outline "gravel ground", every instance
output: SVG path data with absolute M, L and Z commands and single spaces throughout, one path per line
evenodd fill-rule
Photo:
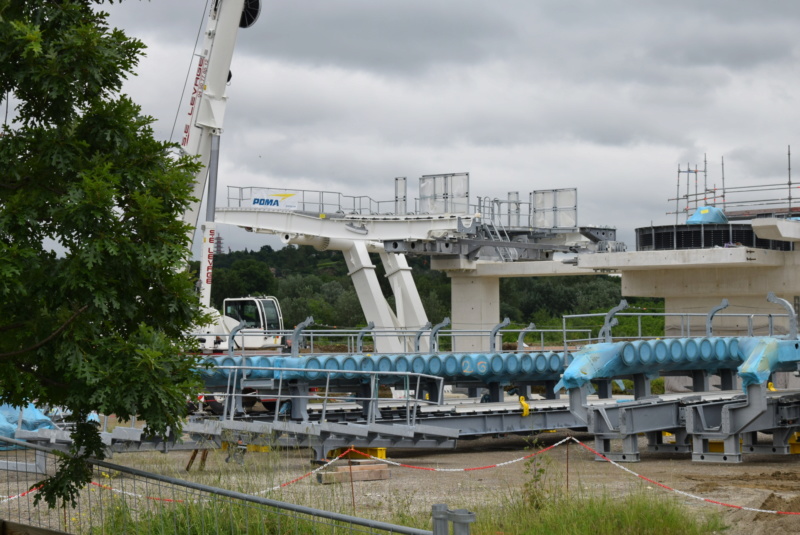
M 369 517 L 380 516 L 383 511 L 429 511 L 432 504 L 445 502 L 451 509 L 460 508 L 471 509 L 481 505 L 500 503 L 522 492 L 525 484 L 532 479 L 530 461 L 522 460 L 498 467 L 463 471 L 521 459 L 533 453 L 531 437 L 508 436 L 460 442 L 456 450 L 389 450 L 389 460 L 411 466 L 449 471 L 420 470 L 401 466 L 392 466 L 390 480 L 356 482 L 352 484 L 320 485 L 313 476 L 288 486 L 271 497 Z M 800 459 L 796 456 L 747 456 L 742 464 L 693 463 L 688 454 L 648 453 L 642 438 L 642 462 L 622 465 L 658 483 L 704 498 L 743 507 L 800 513 Z M 609 463 L 596 461 L 594 455 L 573 442 L 569 447 L 565 444 L 548 451 L 536 467 L 544 467 L 543 484 L 560 486 L 572 493 L 605 493 L 612 496 L 620 496 L 633 492 L 651 492 L 664 497 L 674 497 L 699 516 L 720 511 L 729 527 L 724 533 L 732 535 L 762 535 L 800 527 L 800 517 L 751 512 L 709 503 L 674 493 L 639 478 Z M 308 451 L 285 451 L 274 454 L 280 458 L 274 462 L 273 485 L 289 481 L 310 470 Z M 568 436 L 565 432 L 540 434 L 535 439 L 539 446 L 547 447 Z M 577 439 L 591 447 L 594 441 L 589 434 L 573 434 Z M 245 466 L 255 464 L 258 453 L 248 453 Z

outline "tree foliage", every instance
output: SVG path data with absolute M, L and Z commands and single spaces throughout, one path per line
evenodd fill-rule
M 215 256 L 215 285 L 221 278 L 224 282 L 241 262 L 255 262 L 276 272 L 274 286 L 251 287 L 247 292 L 275 295 L 280 301 L 286 326 L 292 327 L 312 314 L 317 326 L 362 327 L 366 322 L 352 283 L 347 275 L 347 268 L 342 254 L 337 251 L 317 251 L 311 247 L 285 247 L 277 251 L 264 245 L 259 251 L 239 251 Z M 500 319 L 509 317 L 514 324 L 524 326 L 533 321 L 538 327 L 561 327 L 562 315 L 575 314 L 604 313 L 620 303 L 621 297 L 621 278 L 605 275 L 516 278 L 502 279 L 500 287 Z M 446 274 L 429 268 L 428 257 L 410 257 L 406 258 L 411 267 L 415 283 L 429 320 L 435 325 L 451 314 L 451 293 L 450 281 Z M 663 301 L 627 298 L 633 311 L 644 309 L 663 312 Z M 573 321 L 569 327 L 593 329 L 594 336 L 602 325 L 602 317 Z M 645 333 L 659 334 L 663 333 L 663 318 L 642 320 Z M 638 332 L 638 321 L 620 318 L 620 323 L 614 333 L 626 334 Z M 390 304 L 393 299 L 380 262 L 375 257 L 376 272 Z M 220 305 L 222 297 L 239 297 L 247 294 L 226 289 L 218 295 Z
M 183 334 L 202 318 L 191 279 L 182 269 L 189 255 L 189 229 L 179 218 L 191 201 L 191 185 L 198 166 L 190 159 L 172 157 L 170 145 L 154 140 L 150 119 L 128 97 L 119 94 L 124 79 L 133 72 L 145 45 L 106 25 L 107 14 L 94 10 L 95 0 L 38 1 L 0 0 L 0 105 L 17 104 L 11 124 L 3 124 L 0 148 L 0 293 L 5 308 L 0 318 L 0 402 L 22 405 L 30 402 L 67 408 L 78 425 L 74 434 L 76 459 L 65 463 L 43 488 L 44 498 L 53 506 L 59 498 L 73 499 L 77 485 L 88 480 L 84 458 L 104 455 L 96 427 L 84 423 L 92 410 L 126 419 L 136 415 L 145 420 L 147 433 L 160 434 L 180 428 L 187 396 L 196 386 L 195 359 L 184 356 L 191 343 Z
M 222 307 L 223 300 L 227 297 L 239 297 L 253 295 L 271 295 L 275 292 L 276 284 L 272 273 L 267 264 L 251 258 L 252 259 L 242 259 L 234 261 L 229 268 L 215 270 L 211 293 L 212 301 L 218 308 Z

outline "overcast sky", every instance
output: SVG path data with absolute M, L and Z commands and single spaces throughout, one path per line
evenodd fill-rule
M 409 177 L 409 197 L 416 197 L 419 175 L 467 171 L 471 178 L 471 196 L 506 198 L 508 191 L 519 191 L 523 199 L 533 190 L 578 187 L 580 225 L 611 225 L 634 250 L 634 228 L 672 222 L 678 165 L 701 166 L 708 154 L 708 185 L 721 187 L 721 157 L 725 159 L 726 187 L 787 181 L 787 146 L 800 144 L 794 137 L 800 120 L 798 55 L 800 51 L 800 1 L 713 1 L 415 0 L 262 0 L 262 14 L 254 26 L 240 31 L 233 62 L 221 156 L 219 201 L 224 201 L 226 185 L 321 189 L 391 201 L 395 176 Z M 157 121 L 156 135 L 168 139 L 177 112 L 183 116 L 188 105 L 178 109 L 198 30 L 206 25 L 203 0 L 130 0 L 105 7 L 112 23 L 148 44 L 147 56 L 125 89 Z M 220 228 L 227 246 L 256 249 L 275 240 Z

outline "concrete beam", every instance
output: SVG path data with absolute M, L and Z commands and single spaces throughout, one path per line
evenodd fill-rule
M 669 250 L 587 254 L 578 255 L 578 268 L 586 270 L 612 271 L 653 270 L 659 271 L 672 269 L 681 270 L 696 268 L 701 269 L 760 268 L 785 266 L 786 252 L 742 247 L 724 248 Z
M 758 218 L 751 221 L 752 229 L 760 239 L 778 240 L 783 241 L 796 242 L 800 241 L 800 221 L 774 218 Z
M 529 261 L 511 262 L 489 261 L 472 261 L 462 258 L 449 258 L 431 257 L 431 269 L 447 272 L 450 276 L 456 272 L 462 276 L 512 278 L 517 277 L 552 276 L 581 275 L 591 275 L 595 273 L 571 264 L 566 264 L 560 261 Z

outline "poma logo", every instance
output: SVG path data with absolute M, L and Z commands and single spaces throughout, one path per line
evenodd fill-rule
M 274 194 L 269 196 L 275 198 L 254 198 L 252 204 L 262 206 L 281 207 L 281 201 L 285 201 L 289 198 L 294 196 L 296 194 Z
M 259 198 L 253 198 L 253 205 L 268 206 L 279 206 L 279 199 Z

